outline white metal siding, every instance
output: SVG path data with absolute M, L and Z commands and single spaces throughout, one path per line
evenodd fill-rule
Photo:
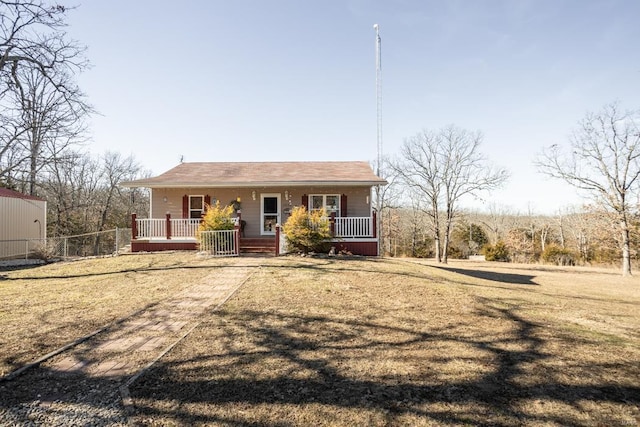
M 14 252 L 21 253 L 23 252 L 24 243 L 12 242 L 1 242 L 8 240 L 14 240 L 46 238 L 46 201 L 27 199 L 0 196 L 0 253 L 4 256 L 11 256 Z M 20 249 L 18 252 L 16 248 Z
M 37 200 L 3 197 L 0 196 L 0 240 L 35 238 L 46 238 L 46 202 Z M 40 236 L 40 227 L 36 220 L 40 221 L 42 232 Z

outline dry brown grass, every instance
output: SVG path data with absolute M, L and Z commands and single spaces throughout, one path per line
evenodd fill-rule
M 208 274 L 214 267 L 223 265 L 227 260 L 197 259 L 192 251 L 181 253 L 141 254 L 107 258 L 98 258 L 52 264 L 40 267 L 20 270 L 0 272 L 0 376 L 18 368 L 53 350 L 135 311 L 150 307 Z
M 318 259 L 292 257 L 263 259 L 261 267 L 221 312 L 209 313 L 201 326 L 132 387 L 138 423 L 156 425 L 261 425 L 266 426 L 337 425 L 636 425 L 640 420 L 640 278 L 621 278 L 616 270 L 565 268 L 488 263 L 451 262 L 447 267 L 422 261 Z M 193 253 L 147 254 L 79 261 L 0 273 L 0 373 L 4 373 L 127 314 L 154 305 L 207 276 L 219 266 L 246 264 L 246 259 L 198 259 Z
M 324 426 L 359 425 L 636 425 L 640 420 L 640 279 L 619 277 L 616 271 L 575 268 L 532 267 L 507 264 L 455 262 L 443 267 L 428 262 L 281 258 L 268 260 L 221 313 L 210 313 L 205 322 L 132 387 L 138 422 L 151 425 L 250 425 L 273 426 L 315 425 Z

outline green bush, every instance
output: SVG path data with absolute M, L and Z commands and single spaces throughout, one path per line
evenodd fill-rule
M 435 256 L 434 249 L 434 243 L 432 239 L 426 238 L 425 239 L 417 240 L 413 248 L 409 247 L 408 246 L 406 254 L 404 255 L 419 258 L 431 258 Z
M 199 232 L 204 231 L 229 230 L 234 229 L 235 224 L 235 220 L 232 216 L 234 209 L 232 205 L 221 208 L 218 201 L 215 206 L 207 205 L 205 207 L 205 213 L 199 226 L 198 230 Z
M 447 254 L 449 259 L 466 259 L 468 256 L 468 251 L 464 248 L 459 247 L 461 246 L 449 246 L 448 252 Z
M 567 249 L 564 249 L 557 245 L 553 244 L 550 244 L 546 246 L 544 251 L 541 256 L 544 262 L 551 263 L 561 266 L 575 265 L 577 256 L 574 252 Z
M 312 251 L 324 251 L 327 247 L 327 242 L 331 237 L 329 221 L 324 210 L 308 212 L 304 206 L 300 206 L 293 209 L 291 214 L 283 227 L 283 232 L 289 245 L 296 249 L 305 253 Z
M 499 241 L 494 245 L 484 245 L 482 252 L 484 253 L 486 261 L 495 261 L 506 262 L 510 261 L 510 257 L 509 252 L 507 247 L 503 241 Z
M 201 249 L 207 246 L 203 244 L 203 237 L 202 232 L 209 231 L 233 230 L 235 226 L 235 220 L 232 216 L 234 210 L 233 206 L 220 207 L 219 201 L 215 206 L 205 205 L 205 213 L 202 218 L 202 221 L 198 227 L 197 238 Z M 227 233 L 215 233 L 209 243 L 213 245 L 212 248 L 229 248 L 232 237 Z

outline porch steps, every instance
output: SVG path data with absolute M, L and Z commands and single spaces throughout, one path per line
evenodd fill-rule
M 240 238 L 240 253 L 263 254 L 271 254 L 275 255 L 275 250 L 276 246 L 275 239 L 276 238 L 271 237 L 267 238 Z

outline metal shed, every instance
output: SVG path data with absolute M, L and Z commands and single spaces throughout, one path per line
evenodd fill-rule
M 46 201 L 40 198 L 4 188 L 0 188 L 0 259 L 22 256 L 29 251 L 33 244 L 46 239 Z

